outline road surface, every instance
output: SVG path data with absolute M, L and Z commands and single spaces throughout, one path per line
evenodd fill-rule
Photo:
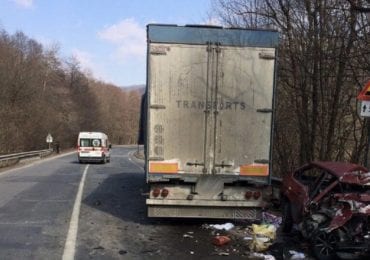
M 111 162 L 106 164 L 78 164 L 76 152 L 35 162 L 23 167 L 0 172 L 0 259 L 145 259 L 223 259 L 227 254 L 234 259 L 248 259 L 248 248 L 244 240 L 233 240 L 228 246 L 218 247 L 211 244 L 213 236 L 224 233 L 206 228 L 210 221 L 152 219 L 146 218 L 145 197 L 145 185 L 143 163 L 132 155 L 138 148 L 133 146 L 117 146 L 112 149 Z M 239 229 L 243 232 L 245 224 L 240 222 Z

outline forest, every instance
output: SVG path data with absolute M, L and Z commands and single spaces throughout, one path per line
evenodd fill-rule
M 273 163 L 275 173 L 282 174 L 294 167 L 313 160 L 349 161 L 366 165 L 368 151 L 368 128 L 370 121 L 359 115 L 360 102 L 355 98 L 370 78 L 370 30 L 368 0 L 301 0 L 297 1 L 279 0 L 218 0 L 213 2 L 213 11 L 224 27 L 259 28 L 278 30 L 280 34 L 277 65 L 276 104 L 273 146 Z M 10 35 L 4 30 L 0 30 L 0 154 L 46 148 L 45 138 L 49 132 L 62 147 L 75 147 L 76 137 L 79 131 L 93 130 L 106 132 L 110 137 L 113 144 L 132 144 L 137 142 L 141 94 L 140 90 L 129 91 L 110 84 L 98 81 L 82 71 L 78 63 L 72 58 L 67 60 L 59 58 L 57 48 L 45 48 L 39 43 L 20 32 Z
M 355 1 L 349 0 L 301 0 L 297 1 L 279 0 L 218 0 L 215 9 L 219 18 L 225 26 L 249 28 L 261 28 L 278 30 L 280 34 L 280 40 L 278 52 L 278 62 L 274 139 L 273 162 L 275 173 L 281 174 L 309 161 L 318 160 L 348 161 L 366 165 L 367 160 L 366 156 L 368 144 L 367 120 L 359 116 L 359 108 L 360 102 L 355 98 L 370 78 L 370 28 L 368 12 L 369 2 L 364 0 Z
M 88 72 L 84 72 L 75 58 L 61 59 L 57 47 L 46 48 L 35 40 L 28 37 L 20 31 L 12 35 L 0 28 L 0 154 L 5 154 L 43 149 L 47 149 L 46 136 L 51 133 L 54 143 L 59 143 L 61 149 L 76 147 L 77 136 L 80 131 L 101 131 L 106 133 L 113 144 L 132 144 L 137 143 L 141 96 L 143 91 L 139 89 L 129 90 L 96 80 Z

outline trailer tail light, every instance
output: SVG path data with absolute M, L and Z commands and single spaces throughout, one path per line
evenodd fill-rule
M 253 195 L 252 191 L 248 191 L 245 193 L 245 197 L 247 200 L 251 199 L 252 195 Z
M 160 194 L 161 192 L 159 188 L 155 188 L 152 192 L 153 197 L 157 198 Z
M 253 198 L 257 200 L 258 199 L 261 197 L 261 192 L 259 191 L 255 191 L 253 194 Z
M 169 192 L 167 189 L 163 189 L 161 193 L 161 197 L 165 198 L 166 197 L 168 196 Z

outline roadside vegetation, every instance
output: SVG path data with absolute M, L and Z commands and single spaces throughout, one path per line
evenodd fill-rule
M 271 0 L 256 1 L 244 0 L 218 0 L 214 7 L 215 11 L 225 26 L 274 29 L 279 31 L 281 36 L 278 53 L 278 64 L 274 143 L 274 159 L 275 173 L 284 173 L 294 167 L 313 160 L 323 160 L 348 161 L 363 164 L 366 160 L 367 133 L 366 121 L 360 117 L 356 97 L 365 84 L 370 78 L 370 33 L 369 18 L 364 11 L 363 5 L 368 5 L 367 1 L 323 0 L 312 0 L 293 1 Z
M 113 85 L 98 81 L 91 77 L 88 72 L 84 72 L 74 58 L 64 59 L 59 57 L 57 48 L 46 48 L 40 43 L 20 32 L 11 35 L 0 28 L 0 154 L 5 154 L 23 151 L 27 151 L 47 148 L 46 139 L 48 132 L 53 136 L 55 142 L 59 142 L 61 148 L 68 148 L 76 146 L 77 138 L 79 131 L 102 131 L 106 133 L 114 144 L 132 144 L 137 142 L 137 138 L 140 104 L 142 90 L 137 89 L 131 90 L 126 90 Z

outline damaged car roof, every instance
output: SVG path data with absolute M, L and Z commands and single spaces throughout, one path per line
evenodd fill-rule
M 338 178 L 340 182 L 344 182 L 353 184 L 357 184 L 361 185 L 370 184 L 370 174 L 366 168 L 362 166 L 355 164 L 343 162 L 319 161 L 315 161 L 305 165 L 298 170 L 299 171 L 314 167 L 320 168 L 329 172 Z

